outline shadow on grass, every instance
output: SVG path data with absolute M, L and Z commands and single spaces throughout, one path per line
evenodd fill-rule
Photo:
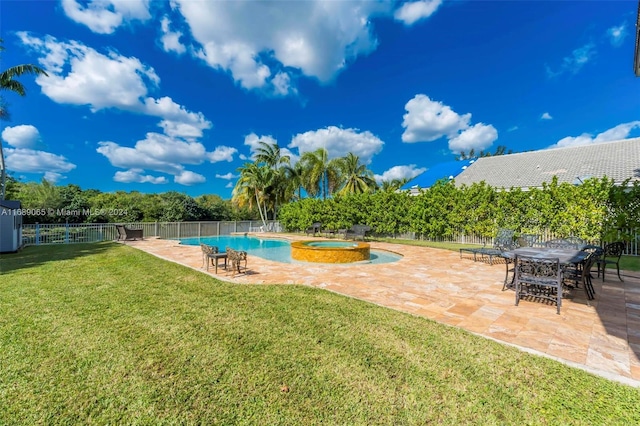
M 0 273 L 5 274 L 14 270 L 30 268 L 36 266 L 55 261 L 72 259 L 104 252 L 113 247 L 117 243 L 109 242 L 101 242 L 99 243 L 86 243 L 28 246 L 17 253 L 10 253 L 0 254 Z

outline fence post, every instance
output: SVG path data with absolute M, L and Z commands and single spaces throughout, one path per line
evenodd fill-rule
M 36 245 L 40 245 L 40 226 L 39 222 L 36 222 L 35 237 L 35 239 Z
M 201 223 L 199 220 L 198 225 L 198 238 L 202 237 L 201 236 Z
M 221 235 L 220 234 L 220 221 L 217 221 L 217 236 Z
M 68 219 L 65 223 L 65 244 L 69 244 L 69 228 Z
M 237 231 L 237 221 L 234 221 L 234 233 L 238 232 Z

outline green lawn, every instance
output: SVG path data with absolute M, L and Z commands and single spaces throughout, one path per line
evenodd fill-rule
M 445 249 L 450 250 L 457 251 L 461 248 L 474 247 L 482 247 L 478 245 L 464 244 L 445 242 L 436 242 L 417 240 L 404 240 L 388 238 L 376 238 L 375 241 L 379 241 L 400 244 L 422 246 Z M 620 269 L 631 271 L 640 271 L 640 256 L 622 256 L 620 262 Z M 607 274 L 609 274 L 611 266 L 607 266 Z M 615 266 L 613 266 L 614 275 L 615 273 Z
M 545 358 L 537 357 L 451 327 L 321 290 L 293 285 L 240 285 L 221 282 L 209 276 L 119 244 L 105 243 L 28 247 L 18 254 L 0 256 L 0 424 L 255 424 L 259 425 L 362 424 L 640 424 L 640 390 L 603 379 Z

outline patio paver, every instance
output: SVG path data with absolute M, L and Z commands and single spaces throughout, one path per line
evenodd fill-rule
M 588 305 L 582 289 L 574 290 L 570 297 L 563 299 L 561 314 L 557 316 L 555 305 L 534 301 L 521 300 L 519 307 L 514 305 L 514 293 L 510 290 L 502 291 L 505 269 L 504 264 L 488 264 L 460 258 L 457 252 L 433 248 L 371 242 L 371 248 L 392 251 L 403 255 L 402 259 L 394 263 L 344 265 L 322 264 L 289 264 L 271 261 L 249 255 L 247 273 L 232 277 L 230 272 L 220 271 L 216 276 L 211 269 L 208 273 L 223 281 L 246 284 L 299 284 L 321 288 L 465 329 L 471 332 L 539 354 L 617 381 L 640 387 L 640 273 L 625 273 L 625 282 L 620 282 L 616 276 L 609 274 L 606 281 L 594 277 L 595 299 Z M 151 238 L 140 241 L 127 241 L 126 244 L 162 258 L 205 272 L 202 267 L 201 247 L 180 245 L 177 241 Z M 285 234 L 255 234 L 267 238 L 282 238 L 290 240 L 307 240 L 304 236 Z

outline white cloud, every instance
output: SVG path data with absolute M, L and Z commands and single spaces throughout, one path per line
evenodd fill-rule
M 570 55 L 564 58 L 558 71 L 553 71 L 547 66 L 546 70 L 548 77 L 556 77 L 566 72 L 569 72 L 576 75 L 582 68 L 586 64 L 593 59 L 597 52 L 594 43 L 589 43 L 572 51 Z
M 417 142 L 434 141 L 444 136 L 449 137 L 453 136 L 458 132 L 468 127 L 471 117 L 470 113 L 460 115 L 455 112 L 449 107 L 438 101 L 433 101 L 427 96 L 423 94 L 418 94 L 413 99 L 409 100 L 405 106 L 407 112 L 403 117 L 403 121 L 402 125 L 405 129 L 402 136 L 402 141 L 410 143 Z
M 135 148 L 121 146 L 114 142 L 108 141 L 98 142 L 97 152 L 105 156 L 113 166 L 126 169 L 147 169 L 175 175 L 180 173 L 184 170 L 182 166 L 172 161 L 166 161 L 160 160 L 151 156 L 144 155 Z
M 7 127 L 2 131 L 2 139 L 6 141 L 10 145 L 16 148 L 35 148 L 40 140 L 40 134 L 36 127 L 29 125 L 17 125 L 19 126 Z
M 607 34 L 610 40 L 611 45 L 618 47 L 622 44 L 624 40 L 628 35 L 627 27 L 625 22 L 621 25 L 612 27 L 607 30 Z
M 226 184 L 225 187 L 226 188 L 233 188 L 234 186 L 235 185 L 231 182 L 230 182 Z
M 149 10 L 149 0 L 90 0 L 86 8 L 74 0 L 62 0 L 62 6 L 65 13 L 71 20 L 86 26 L 95 33 L 104 34 L 111 34 L 121 25 L 125 22 L 129 22 L 135 20 L 146 21 L 151 17 Z
M 405 25 L 409 26 L 422 19 L 430 17 L 442 4 L 442 0 L 420 0 L 417 1 L 405 3 L 399 8 L 395 12 L 394 16 L 396 20 L 402 21 Z
M 519 129 L 520 128 L 516 125 L 517 126 L 513 126 L 506 130 L 509 132 L 511 132 Z
M 417 176 L 423 173 L 428 169 L 424 168 L 417 168 L 415 164 L 408 165 L 404 165 L 394 166 L 384 172 L 380 175 L 375 174 L 375 180 L 379 183 L 386 181 L 391 181 L 397 179 L 412 179 Z
M 182 32 L 177 32 L 171 31 L 170 27 L 171 23 L 168 17 L 164 17 L 161 21 L 161 29 L 163 34 L 161 38 L 162 45 L 163 49 L 167 52 L 175 52 L 180 55 L 186 52 L 186 47 L 179 41 L 182 36 Z
M 584 133 L 579 136 L 575 137 L 568 136 L 560 140 L 555 144 L 548 148 L 552 148 L 587 145 L 611 141 L 626 139 L 634 129 L 640 129 L 640 121 L 631 121 L 633 122 L 623 123 L 618 125 L 601 133 L 594 137 L 590 134 Z
M 155 88 L 159 85 L 160 79 L 152 68 L 145 65 L 136 58 L 123 56 L 111 51 L 105 55 L 78 42 L 61 42 L 50 36 L 41 39 L 21 31 L 18 35 L 24 44 L 42 55 L 38 62 L 48 71 L 49 77 L 38 76 L 35 81 L 41 86 L 43 93 L 57 103 L 89 106 L 93 112 L 104 109 L 114 108 L 161 118 L 159 125 L 167 135 L 174 137 L 201 137 L 204 130 L 211 128 L 211 124 L 202 113 L 191 112 L 168 97 L 156 98 L 148 97 L 149 87 Z
M 218 162 L 225 161 L 229 162 L 233 161 L 233 155 L 239 151 L 235 148 L 226 146 L 219 146 L 214 149 L 214 151 L 207 154 L 208 160 L 213 163 Z
M 494 141 L 498 138 L 497 130 L 491 125 L 486 125 L 483 123 L 478 123 L 463 131 L 457 136 L 449 140 L 449 149 L 453 152 L 458 153 L 464 151 L 477 150 L 481 150 L 491 146 Z
M 48 181 L 48 182 L 55 183 L 59 181 L 60 180 L 65 178 L 62 174 L 55 172 L 50 172 L 48 171 L 44 173 L 44 179 Z
M 66 173 L 76 168 L 76 165 L 68 161 L 66 157 L 47 152 L 24 148 L 7 148 L 4 150 L 6 166 L 8 170 L 24 173 Z
M 149 175 L 143 175 L 143 170 L 139 169 L 132 169 L 125 171 L 117 171 L 114 176 L 113 180 L 117 182 L 128 183 L 143 183 L 162 184 L 167 183 L 167 178 L 162 176 L 158 177 Z
M 357 129 L 343 129 L 333 126 L 328 127 L 295 135 L 288 147 L 291 148 L 298 148 L 300 155 L 306 152 L 314 151 L 320 148 L 326 148 L 330 158 L 343 157 L 350 152 L 360 157 L 360 159 L 364 164 L 368 164 L 371 160 L 372 156 L 380 152 L 384 144 L 384 142 L 368 131 L 361 132 Z
M 541 115 L 540 119 L 543 120 L 552 120 L 553 118 L 548 112 L 545 112 Z
M 234 179 L 238 177 L 238 175 L 234 175 L 234 174 L 230 172 L 228 173 L 223 175 L 217 174 L 214 176 L 217 178 L 228 180 Z
M 361 0 L 345 2 L 339 1 L 306 1 L 288 2 L 284 14 L 282 4 L 277 2 L 199 2 L 188 0 L 176 0 L 177 9 L 183 16 L 194 39 L 202 47 L 194 47 L 195 55 L 213 68 L 228 72 L 239 85 L 246 89 L 269 88 L 269 92 L 282 95 L 293 92 L 281 69 L 289 68 L 325 83 L 330 81 L 352 61 L 375 50 L 377 43 L 371 28 L 370 17 L 391 13 L 392 3 Z
M 199 174 L 186 170 L 181 173 L 175 176 L 173 180 L 177 183 L 188 186 L 196 184 L 205 182 L 206 178 Z

